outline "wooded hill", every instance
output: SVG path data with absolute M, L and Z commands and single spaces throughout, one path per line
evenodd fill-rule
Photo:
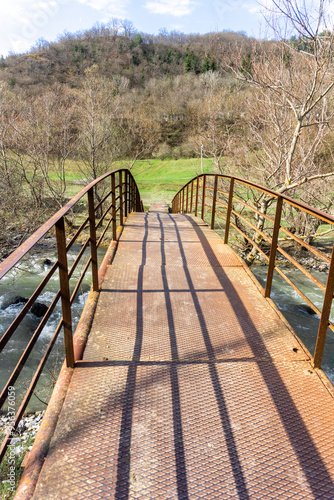
M 316 27 L 307 24 L 309 17 L 300 15 L 293 20 L 293 30 L 299 34 L 287 40 L 278 36 L 275 41 L 256 40 L 239 33 L 212 33 L 204 35 L 187 35 L 175 32 L 162 32 L 157 36 L 138 33 L 130 22 L 115 20 L 109 25 L 97 27 L 83 33 L 63 35 L 56 43 L 41 42 L 27 54 L 9 56 L 0 62 L 0 229 L 3 239 L 11 239 L 18 231 L 31 231 L 67 200 L 69 179 L 74 167 L 80 170 L 85 181 L 95 178 L 114 167 L 114 162 L 120 160 L 131 169 L 140 158 L 191 158 L 203 156 L 212 159 L 215 171 L 241 176 L 330 211 L 334 205 L 333 193 L 334 163 L 334 136 L 332 129 L 334 122 L 334 31 L 320 32 L 324 10 Z M 291 229 L 299 234 L 312 233 L 315 229 L 308 221 L 297 220 L 291 211 Z M 255 201 L 260 211 L 266 211 L 273 200 L 260 198 Z M 285 20 L 290 24 L 294 12 L 287 10 Z M 276 0 L 289 7 L 294 0 Z
M 216 71 L 222 58 L 222 53 L 230 52 L 232 47 L 238 44 L 247 50 L 247 37 L 241 33 L 228 32 L 186 35 L 182 33 L 162 31 L 156 36 L 137 32 L 130 22 L 115 20 L 107 26 L 102 26 L 77 34 L 66 34 L 60 37 L 58 41 L 50 43 L 42 40 L 26 54 L 12 55 L 0 59 L 0 79 L 13 86 L 29 86 L 34 91 L 33 87 L 59 82 L 76 87 L 80 85 L 79 81 L 85 70 L 94 64 L 98 65 L 101 75 L 108 78 L 123 77 L 127 78 L 131 87 L 142 86 L 150 79 L 181 75 L 188 73 L 200 74 L 209 71 Z

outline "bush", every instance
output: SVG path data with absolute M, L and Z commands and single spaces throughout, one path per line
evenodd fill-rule
M 157 158 L 161 160 L 170 159 L 172 159 L 172 148 L 166 143 L 161 143 L 154 152 L 153 155 L 154 158 Z

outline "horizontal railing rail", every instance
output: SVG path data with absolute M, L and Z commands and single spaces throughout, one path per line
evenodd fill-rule
M 3 441 L 0 450 L 0 463 L 4 456 L 15 431 L 26 409 L 61 330 L 63 329 L 64 335 L 65 354 L 67 367 L 73 367 L 75 361 L 73 343 L 73 327 L 71 307 L 79 291 L 88 269 L 91 268 L 92 290 L 96 293 L 99 289 L 98 266 L 98 258 L 97 251 L 111 227 L 111 235 L 109 239 L 116 241 L 117 237 L 117 227 L 123 225 L 124 220 L 130 212 L 143 210 L 138 188 L 130 171 L 126 169 L 119 169 L 107 173 L 92 182 L 83 189 L 52 217 L 46 222 L 4 261 L 0 263 L 0 280 L 17 266 L 20 262 L 37 244 L 44 237 L 53 230 L 56 241 L 57 259 L 0 339 L 0 352 L 4 352 L 7 345 L 28 313 L 57 271 L 59 275 L 59 290 L 55 293 L 52 301 L 31 337 L 3 388 L 0 395 L 0 409 L 4 406 L 10 390 L 14 386 L 42 332 L 59 302 L 61 304 L 62 316 L 33 376 L 29 386 L 15 415 L 11 420 L 10 429 Z M 69 239 L 66 228 L 66 216 L 73 212 L 74 207 L 87 195 L 87 215 L 73 236 Z M 84 236 L 84 241 L 71 267 L 68 266 L 68 252 L 86 229 L 88 234 Z M 83 258 L 88 247 L 90 247 L 89 256 L 71 293 L 70 288 L 70 281 L 74 276 L 74 272 Z M 98 191 L 103 186 L 103 194 L 101 197 Z M 97 232 L 100 228 L 102 232 L 97 239 Z
M 249 245 L 262 255 L 268 265 L 265 287 L 263 289 L 264 296 L 270 299 L 272 288 L 274 270 L 293 288 L 320 318 L 318 333 L 313 358 L 313 364 L 315 368 L 320 368 L 324 351 L 327 329 L 334 331 L 334 325 L 330 320 L 330 316 L 334 290 L 334 251 L 332 246 L 330 257 L 310 244 L 284 226 L 283 210 L 287 207 L 302 212 L 333 226 L 334 230 L 334 217 L 305 203 L 243 179 L 227 175 L 213 174 L 203 174 L 194 178 L 181 188 L 172 201 L 172 213 L 191 213 L 209 223 L 211 229 L 215 229 L 217 219 L 225 221 L 224 238 L 224 243 L 228 244 L 231 227 L 242 236 Z M 329 266 L 326 287 L 279 244 L 279 237 L 280 233 L 311 253 L 317 258 L 325 262 Z M 324 293 L 323 305 L 321 310 L 306 296 L 277 264 L 277 251 L 310 280 Z M 257 206 L 253 206 L 242 189 L 253 189 L 257 194 Z M 263 250 L 263 241 L 269 246 L 270 252 Z M 261 202 L 266 199 L 266 208 L 260 209 Z M 265 228 L 266 223 L 271 225 Z

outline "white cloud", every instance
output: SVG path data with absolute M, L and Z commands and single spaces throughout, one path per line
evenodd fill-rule
M 86 5 L 90 7 L 95 10 L 99 11 L 104 14 L 108 14 L 114 17 L 118 17 L 122 18 L 126 17 L 127 13 L 127 8 L 128 0 L 122 0 L 121 2 L 118 0 L 78 0 L 79 3 Z
M 250 0 L 244 1 L 246 0 L 214 0 L 213 5 L 218 15 L 221 20 L 225 19 L 226 15 L 234 11 L 247 12 L 247 11 L 251 14 L 258 14 L 260 11 L 260 4 L 255 0 Z
M 0 0 L 0 9 L 1 13 L 0 22 L 0 54 L 7 55 L 10 51 L 20 53 L 27 51 L 40 38 L 44 37 L 50 39 L 48 34 L 52 26 L 57 26 L 58 33 L 63 32 L 65 28 L 71 32 L 71 24 L 61 15 L 65 5 L 70 7 L 71 11 L 80 16 L 82 10 L 88 7 L 96 12 L 96 18 L 92 23 L 97 20 L 109 19 L 112 17 L 119 17 L 124 18 L 127 14 L 126 10 L 129 0 L 82 0 Z
M 149 1 L 145 4 L 145 8 L 154 14 L 171 15 L 177 17 L 182 17 L 191 14 L 194 8 L 195 4 L 192 0 L 159 0 L 155 1 Z
M 0 53 L 5 55 L 10 51 L 19 52 L 23 52 L 29 49 L 37 39 L 41 37 L 41 33 L 56 16 L 60 13 L 62 5 L 66 4 L 70 0 L 46 0 L 40 1 L 18 0 L 8 1 L 0 0 L 1 13 L 0 26 Z

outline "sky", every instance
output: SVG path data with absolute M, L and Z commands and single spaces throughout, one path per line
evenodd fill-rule
M 10 53 L 20 53 L 28 51 L 39 40 L 56 41 L 58 37 L 66 32 L 73 33 L 91 28 L 98 23 L 106 25 L 111 18 L 129 19 L 138 31 L 153 34 L 158 34 L 159 30 L 164 28 L 170 31 L 174 30 L 186 33 L 205 33 L 225 30 L 244 31 L 250 36 L 258 36 L 260 32 L 260 25 L 262 18 L 257 0 L 0 0 L 0 55 L 6 56 Z

